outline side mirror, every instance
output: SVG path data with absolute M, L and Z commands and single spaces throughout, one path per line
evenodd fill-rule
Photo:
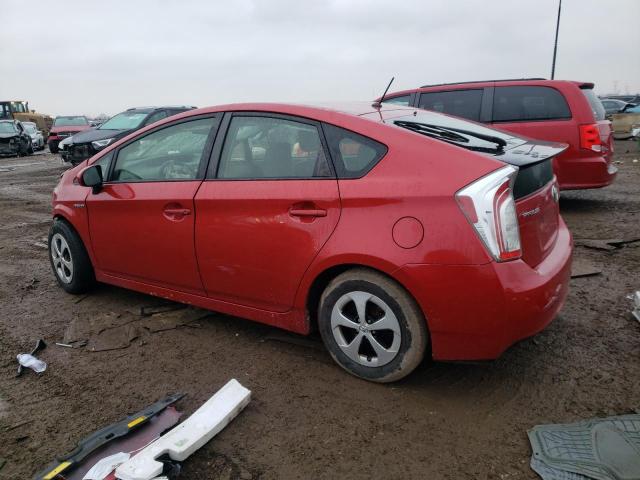
M 81 186 L 91 187 L 94 194 L 99 193 L 102 187 L 103 183 L 102 169 L 100 165 L 92 165 L 81 170 L 77 176 L 78 182 Z

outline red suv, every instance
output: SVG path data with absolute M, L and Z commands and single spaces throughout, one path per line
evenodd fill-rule
M 612 164 L 613 144 L 611 122 L 605 119 L 605 110 L 593 90 L 593 83 L 534 78 L 515 80 L 500 80 L 431 85 L 386 95 L 383 102 L 417 107 L 449 114 L 488 124 L 523 136 L 568 144 L 569 148 L 554 160 L 554 170 L 561 189 L 579 189 L 603 187 L 612 183 L 618 169 Z
M 47 141 L 51 153 L 57 153 L 59 150 L 58 144 L 65 139 L 79 132 L 92 128 L 86 116 L 79 116 L 57 116 L 50 131 Z
M 427 351 L 437 360 L 473 360 L 497 358 L 509 345 L 544 328 L 561 308 L 568 291 L 572 246 L 571 235 L 559 214 L 558 191 L 550 162 L 567 146 L 526 139 L 450 116 L 396 106 L 347 105 L 340 110 L 280 104 L 239 104 L 188 111 L 146 127 L 119 140 L 64 174 L 53 193 L 53 223 L 49 236 L 50 262 L 59 285 L 70 294 L 84 292 L 95 280 L 269 324 L 305 335 L 317 327 L 330 353 L 343 368 L 360 377 L 385 383 L 404 377 L 418 365 Z

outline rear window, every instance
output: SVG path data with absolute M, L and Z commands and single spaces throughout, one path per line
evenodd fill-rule
M 386 146 L 369 138 L 341 128 L 328 124 L 323 124 L 323 129 L 325 133 L 338 178 L 360 178 L 370 171 L 383 157 L 387 151 Z
M 503 87 L 496 87 L 494 93 L 493 122 L 550 120 L 567 119 L 571 118 L 571 113 L 568 105 L 563 95 L 557 90 L 551 87 L 533 86 L 507 86 Z
M 593 89 L 587 88 L 581 90 L 586 98 L 594 115 L 595 121 L 605 120 L 606 112 L 601 102 L 594 93 Z
M 442 92 L 422 93 L 419 99 L 419 108 L 448 114 L 476 121 L 480 121 L 480 115 L 483 93 L 483 89 L 471 89 L 467 90 L 459 90 Z

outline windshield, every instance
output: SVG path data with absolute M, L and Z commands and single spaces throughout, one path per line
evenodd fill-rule
M 109 130 L 127 130 L 136 128 L 143 122 L 147 115 L 146 113 L 124 112 L 116 115 L 101 125 L 98 129 Z
M 88 125 L 88 122 L 85 116 L 63 116 L 61 117 L 56 117 L 53 125 L 57 127 L 62 126 L 77 126 Z
M 594 93 L 593 89 L 589 88 L 583 88 L 582 91 L 584 95 L 588 101 L 596 121 L 605 120 L 606 112 L 599 98 Z
M 504 132 L 485 127 L 462 119 L 440 114 L 416 111 L 415 113 L 401 117 L 396 117 L 390 120 L 392 124 L 427 136 L 471 150 L 496 154 L 526 143 L 524 139 L 510 135 Z
M 0 133 L 16 133 L 16 130 L 13 123 L 11 122 L 0 122 Z
M 24 127 L 27 132 L 31 134 L 32 133 L 36 133 L 37 131 L 36 127 L 32 124 L 23 124 Z

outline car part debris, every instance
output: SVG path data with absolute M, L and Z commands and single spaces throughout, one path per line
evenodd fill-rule
M 553 471 L 557 470 L 573 473 L 600 480 L 630 480 L 640 478 L 640 415 L 625 415 L 584 421 L 571 424 L 553 425 L 538 425 L 528 432 L 533 452 L 531 467 L 546 480 L 571 477 L 545 476 L 551 475 L 546 467 Z
M 140 307 L 140 316 L 144 317 L 151 316 L 155 314 L 164 313 L 182 309 L 187 308 L 187 305 L 178 303 L 170 302 L 163 303 L 154 305 Z
M 624 239 L 620 238 L 600 239 L 574 239 L 574 246 L 580 246 L 592 249 L 597 249 L 601 250 L 610 251 L 618 249 L 622 247 L 627 244 L 634 243 L 640 241 L 640 237 L 636 238 Z
M 531 468 L 544 480 L 591 480 L 590 477 L 575 473 L 553 468 L 547 465 L 543 462 L 532 457 L 530 464 Z
M 182 416 L 182 412 L 177 411 L 174 406 L 169 406 L 140 427 L 135 429 L 131 433 L 110 442 L 90 454 L 72 469 L 64 473 L 65 480 L 82 480 L 85 474 L 89 471 L 91 467 L 104 458 L 120 452 L 126 452 L 132 455 L 136 453 L 160 437 L 162 433 L 167 431 L 176 426 Z M 113 472 L 107 479 L 115 479 L 115 472 Z
M 593 276 L 601 274 L 602 270 L 595 264 L 589 260 L 585 258 L 578 256 L 574 256 L 571 268 L 571 278 L 579 278 Z
M 41 362 L 45 365 L 40 364 L 41 361 L 34 357 L 35 353 L 46 348 L 47 346 L 46 342 L 40 338 L 36 344 L 34 349 L 27 355 L 34 358 L 36 362 L 33 362 L 29 357 L 23 357 L 23 362 L 30 362 L 34 364 L 37 368 L 41 368 L 40 372 L 34 368 L 34 370 L 39 373 L 43 372 L 46 368 L 46 362 Z M 21 362 L 20 357 L 28 354 L 21 354 L 17 356 L 19 365 L 17 371 L 16 377 L 20 377 L 23 371 L 23 367 L 33 368 L 33 367 L 29 365 L 25 365 Z
M 155 403 L 135 414 L 131 415 L 120 421 L 104 428 L 90 435 L 79 442 L 77 447 L 71 452 L 65 455 L 59 457 L 35 476 L 35 480 L 52 480 L 62 473 L 72 469 L 91 453 L 112 440 L 119 438 L 128 434 L 133 430 L 141 427 L 153 417 L 163 411 L 165 408 L 183 398 L 184 394 L 173 394 Z
M 130 453 L 120 452 L 102 459 L 93 466 L 84 476 L 82 480 L 103 480 L 119 466 L 130 458 Z
M 637 320 L 640 322 L 640 290 L 637 290 L 631 297 L 634 303 L 634 309 L 632 310 L 632 314 L 635 318 Z
M 146 447 L 139 453 L 116 469 L 116 478 L 123 480 L 150 480 L 162 474 L 163 465 L 157 458 L 166 454 L 173 460 L 183 461 L 205 444 L 225 427 L 250 401 L 251 392 L 240 384 L 237 380 L 232 379 L 186 420 L 156 441 Z

